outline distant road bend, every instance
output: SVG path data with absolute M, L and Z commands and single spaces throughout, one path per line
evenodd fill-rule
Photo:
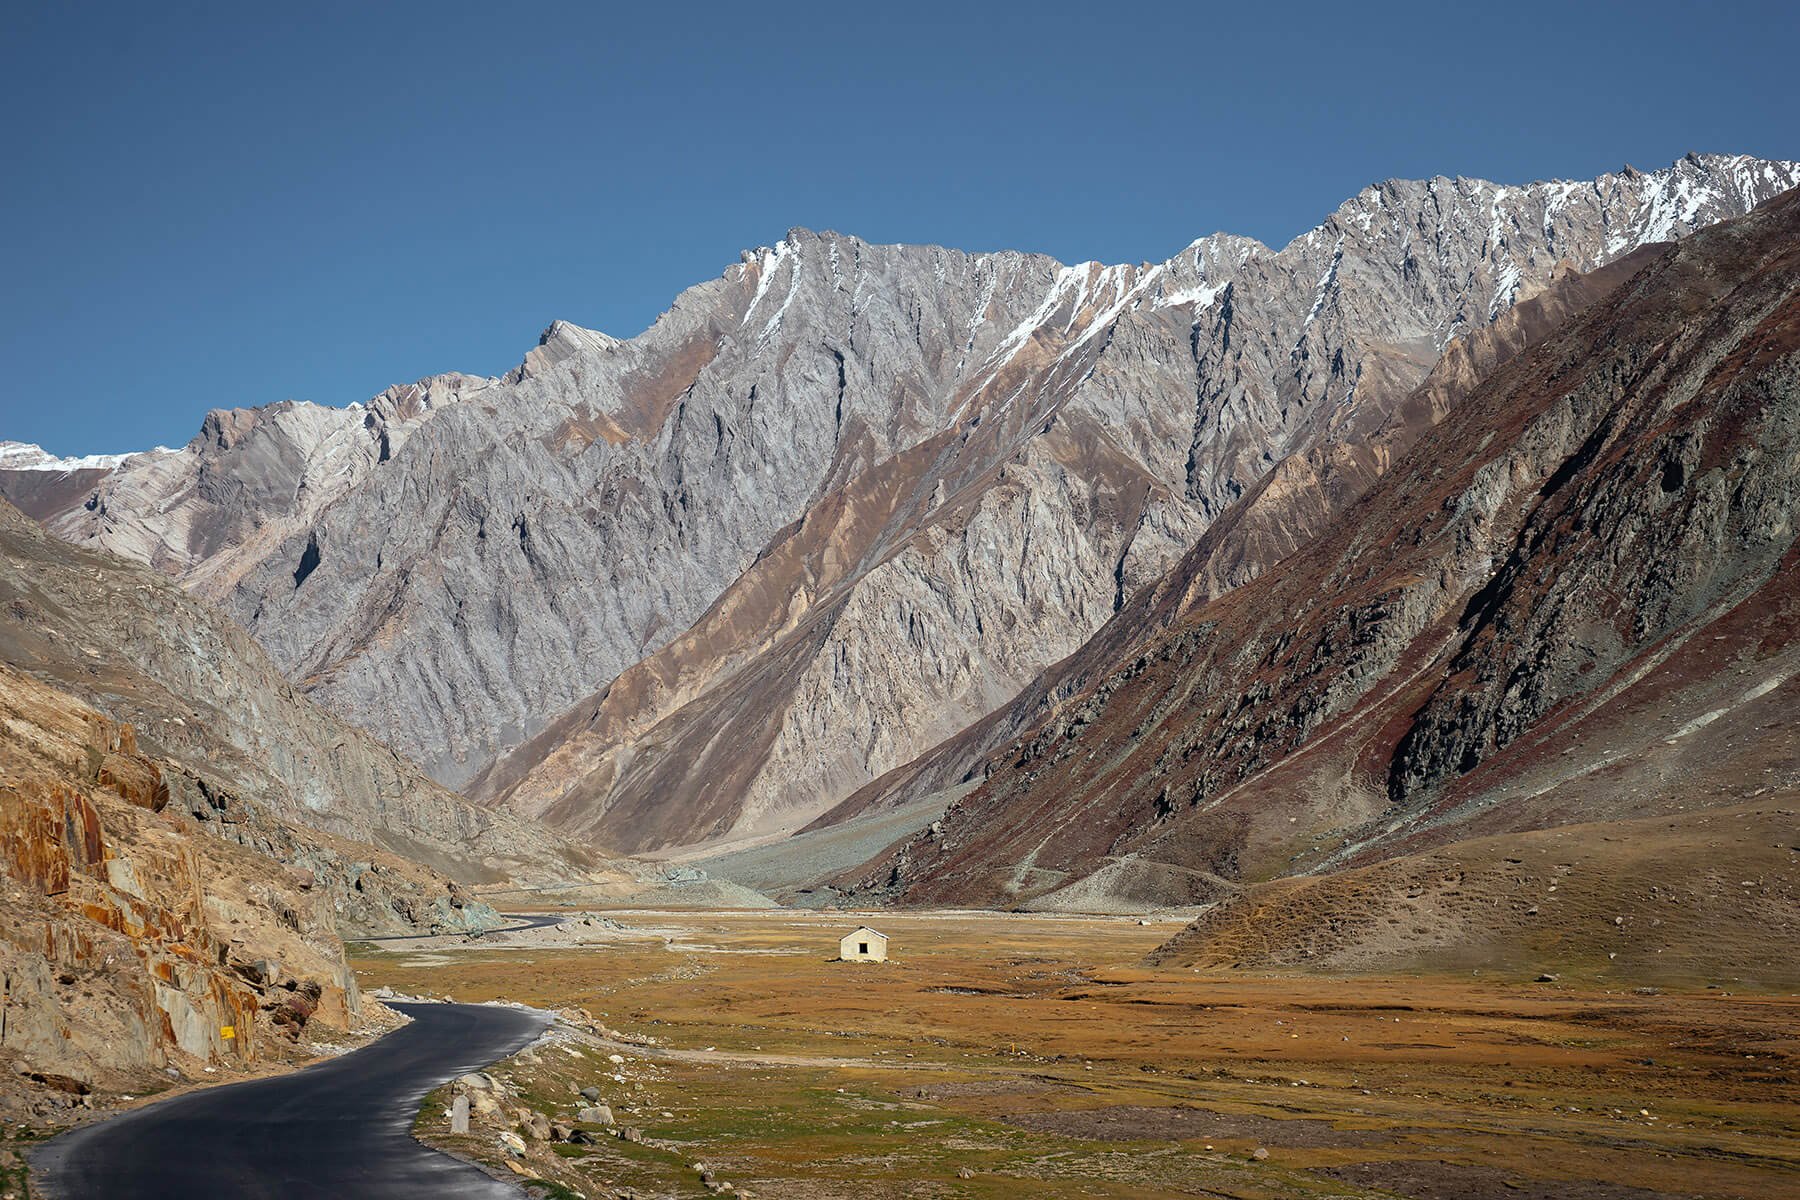
M 44 1194 L 55 1200 L 180 1200 L 312 1196 L 367 1200 L 519 1200 L 518 1190 L 413 1139 L 410 1130 L 420 1102 L 431 1089 L 463 1073 L 479 1069 L 532 1043 L 548 1023 L 548 1015 L 502 1007 L 455 1004 L 393 1004 L 414 1021 L 362 1049 L 283 1076 L 206 1089 L 139 1109 L 54 1139 L 33 1156 Z

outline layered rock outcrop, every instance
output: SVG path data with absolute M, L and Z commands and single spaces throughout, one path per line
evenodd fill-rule
M 1429 403 L 1394 414 L 1451 339 L 1469 333 L 1463 354 L 1480 355 L 1487 324 L 1564 273 L 1615 260 L 1650 236 L 1677 236 L 1799 178 L 1791 169 L 1757 169 L 1725 187 L 1726 163 L 1693 161 L 1664 173 L 1514 189 L 1465 181 L 1394 183 L 1368 190 L 1279 254 L 1241 238 L 1210 237 L 1160 268 L 1065 268 L 1031 317 L 976 370 L 955 427 L 814 503 L 686 634 L 577 707 L 478 781 L 476 791 L 627 846 L 656 846 L 790 830 L 865 783 L 977 723 L 1124 608 L 1241 497 L 1259 493 L 1258 517 L 1228 535 L 1210 586 L 1235 587 L 1305 542 L 1392 451 L 1371 444 L 1395 419 L 1414 432 L 1435 416 Z M 1299 479 L 1308 463 L 1332 479 Z
M 896 809 L 968 788 L 985 773 L 990 756 L 1042 723 L 1054 706 L 1088 689 L 1116 669 L 1119 660 L 1192 609 L 1253 579 L 1321 536 L 1430 429 L 1441 422 L 1491 373 L 1635 274 L 1662 250 L 1652 245 L 1587 273 L 1561 271 L 1544 291 L 1451 342 L 1421 386 L 1396 402 L 1371 403 L 1359 413 L 1357 427 L 1332 431 L 1306 451 L 1283 459 L 1214 523 L 1172 571 L 1139 591 L 1080 649 L 1041 673 L 1004 705 L 912 761 L 876 779 L 815 820 L 809 830 L 823 829 L 880 809 Z
M 517 865 L 527 878 L 603 882 L 614 874 L 586 852 L 517 819 L 476 809 L 295 693 L 243 632 L 158 574 L 107 553 L 71 548 L 0 501 L 0 968 L 5 1011 L 0 1020 L 0 1110 L 50 1116 L 92 1092 L 131 1091 L 284 1052 L 317 1026 L 342 1034 L 362 1011 L 339 937 L 485 930 L 502 919 L 466 885 L 504 878 Z
M 142 1087 L 162 1068 L 193 1074 L 214 1063 L 251 1064 L 274 1042 L 296 1041 L 312 1022 L 342 1032 L 362 1004 L 336 932 L 329 891 L 307 874 L 206 833 L 172 801 L 161 763 L 139 750 L 134 730 L 57 689 L 0 664 L 0 919 L 0 968 L 5 974 L 5 1018 L 0 1050 L 10 1083 L 38 1082 L 66 1094 Z

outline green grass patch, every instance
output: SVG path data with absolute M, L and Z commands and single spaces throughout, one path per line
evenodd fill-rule
M 552 1200 L 581 1200 L 584 1194 L 559 1182 L 539 1179 L 527 1181 L 525 1186 L 529 1190 Z

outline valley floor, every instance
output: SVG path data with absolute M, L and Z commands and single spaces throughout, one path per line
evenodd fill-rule
M 466 1000 L 509 999 L 566 1011 L 551 1039 L 493 1069 L 509 1105 L 469 1135 L 450 1135 L 445 1090 L 427 1100 L 416 1131 L 433 1143 L 497 1165 L 510 1156 L 498 1137 L 524 1108 L 580 1129 L 581 1087 L 597 1087 L 630 1142 L 593 1123 L 588 1145 L 530 1140 L 512 1170 L 540 1177 L 550 1195 L 699 1196 L 729 1180 L 740 1192 L 766 1197 L 1415 1197 L 1421 1200 L 1662 1200 L 1669 1197 L 1800 1197 L 1800 996 L 1732 994 L 1733 984 L 1638 992 L 1513 976 L 1337 977 L 1143 968 L 1144 957 L 1180 926 L 1123 919 L 967 913 L 881 914 L 867 919 L 894 939 L 885 965 L 836 963 L 836 938 L 859 920 L 846 914 L 635 911 L 465 945 L 451 941 L 364 947 L 354 962 L 364 985 Z

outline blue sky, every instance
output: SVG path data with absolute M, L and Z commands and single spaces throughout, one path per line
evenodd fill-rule
M 330 6 L 15 4 L 0 13 L 0 269 L 0 434 L 73 454 L 186 442 L 207 409 L 299 398 L 340 405 L 437 370 L 497 373 L 512 367 L 553 317 L 627 336 L 646 326 L 677 293 L 796 225 L 973 249 L 1021 248 L 1074 260 L 1162 260 L 1193 238 L 1222 228 L 1282 244 L 1364 185 L 1386 177 L 1462 173 L 1512 182 L 1666 164 L 1690 149 L 1800 158 L 1794 66 L 1800 11 L 1795 4 L 1327 4 L 818 4 L 468 6 L 451 3 Z

